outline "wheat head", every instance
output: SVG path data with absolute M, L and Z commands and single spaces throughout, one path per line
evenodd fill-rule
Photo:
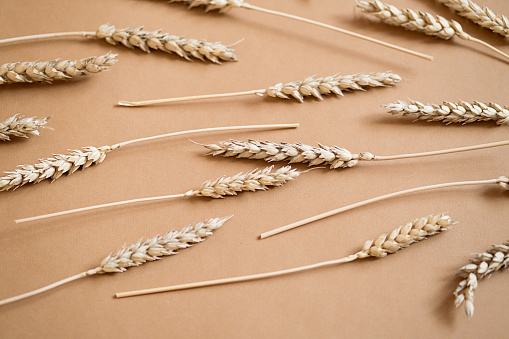
M 268 190 L 270 185 L 276 187 L 282 185 L 291 180 L 295 179 L 302 173 L 288 166 L 283 167 L 273 172 L 273 165 L 261 170 L 253 170 L 247 173 L 242 173 L 229 177 L 222 177 L 215 180 L 210 180 L 203 183 L 199 189 L 186 192 L 185 196 L 209 197 L 214 198 L 223 198 L 227 196 L 231 196 L 243 191 L 247 191 Z
M 206 7 L 206 11 L 218 10 L 222 13 L 226 12 L 234 8 L 238 8 L 242 6 L 245 0 L 170 0 L 170 3 L 174 2 L 183 3 L 189 5 L 189 8 L 197 7 L 202 6 Z
M 172 230 L 163 236 L 159 235 L 151 239 L 141 240 L 134 244 L 129 246 L 125 246 L 116 253 L 112 253 L 102 260 L 101 264 L 95 269 L 88 271 L 90 274 L 119 273 L 126 271 L 128 267 L 139 266 L 145 262 L 158 260 L 163 256 L 168 256 L 177 254 L 179 250 L 191 247 L 193 244 L 201 242 L 224 224 L 230 217 L 223 218 L 213 218 L 206 221 L 185 227 L 179 231 Z
M 507 38 L 509 38 L 509 20 L 506 16 L 499 14 L 495 14 L 493 11 L 486 7 L 482 7 L 470 0 L 437 0 L 440 2 L 456 11 L 458 15 L 465 17 L 475 23 Z
M 408 104 L 403 101 L 398 101 L 383 106 L 388 109 L 390 114 L 397 115 L 415 117 L 416 120 L 435 121 L 440 121 L 448 124 L 457 123 L 466 124 L 481 121 L 494 121 L 499 125 L 509 124 L 509 106 L 504 107 L 495 103 L 484 103 L 476 101 L 472 104 L 464 101 L 454 102 L 450 102 L 444 101 L 442 105 L 430 104 L 426 104 L 416 101 L 412 101 Z
M 382 87 L 396 84 L 402 81 L 402 77 L 389 71 L 388 72 L 370 73 L 368 74 L 362 73 L 351 75 L 338 75 L 316 78 L 313 76 L 307 78 L 302 81 L 295 81 L 284 84 L 280 83 L 274 86 L 269 87 L 265 91 L 255 93 L 258 95 L 266 95 L 277 98 L 289 99 L 291 96 L 303 103 L 304 97 L 311 96 L 323 101 L 322 95 L 335 94 L 343 96 L 343 91 L 363 90 L 372 87 Z
M 399 26 L 412 31 L 417 31 L 446 40 L 456 36 L 466 40 L 470 40 L 471 36 L 463 31 L 462 26 L 457 22 L 453 20 L 448 20 L 441 16 L 410 9 L 402 9 L 382 2 L 378 0 L 368 1 L 360 0 L 356 0 L 356 6 L 366 13 L 375 16 L 383 22 L 390 25 Z
M 40 135 L 39 130 L 40 129 L 44 128 L 50 118 L 50 117 L 41 118 L 33 117 L 27 117 L 17 114 L 13 116 L 8 118 L 2 122 L 0 122 L 0 141 L 11 141 L 10 137 L 17 137 L 28 138 L 29 135 Z
M 84 169 L 92 165 L 101 163 L 105 158 L 107 153 L 117 148 L 117 144 L 113 146 L 93 147 L 85 147 L 80 150 L 70 150 L 68 154 L 54 154 L 52 158 L 40 159 L 38 163 L 33 165 L 21 165 L 13 171 L 5 172 L 7 175 L 0 178 L 0 191 L 14 190 L 28 183 L 38 183 L 49 178 L 53 181 L 59 178 L 64 174 L 71 175 L 80 168 Z
M 376 157 L 369 152 L 365 152 L 358 154 L 353 154 L 346 149 L 335 146 L 331 147 L 319 144 L 319 146 L 315 147 L 299 143 L 275 143 L 268 141 L 262 141 L 250 140 L 247 142 L 233 140 L 229 141 L 223 141 L 216 144 L 212 144 L 204 145 L 209 151 L 207 155 L 242 158 L 249 159 L 263 160 L 268 162 L 287 161 L 290 163 L 307 163 L 311 166 L 324 165 L 328 165 L 332 169 L 353 167 L 361 160 L 372 160 Z
M 105 40 L 112 45 L 116 45 L 119 43 L 131 49 L 138 48 L 145 52 L 150 53 L 150 49 L 157 50 L 172 54 L 175 54 L 190 61 L 192 57 L 203 61 L 208 60 L 219 64 L 221 60 L 226 61 L 238 61 L 233 49 L 217 42 L 213 43 L 202 40 L 194 39 L 187 39 L 181 36 L 177 36 L 166 33 L 161 33 L 161 30 L 153 31 L 144 31 L 143 27 L 118 29 L 111 25 L 107 24 L 102 24 L 96 32 L 97 37 Z
M 471 259 L 469 264 L 460 268 L 458 275 L 463 279 L 459 284 L 454 293 L 456 307 L 459 307 L 463 304 L 465 304 L 465 310 L 468 317 L 472 317 L 474 313 L 474 292 L 478 286 L 478 281 L 485 278 L 498 271 L 509 266 L 509 241 L 507 241 L 501 245 L 495 245 L 490 249 L 482 253 L 477 254 Z
M 111 65 L 115 64 L 117 55 L 110 52 L 102 56 L 96 57 L 91 57 L 79 60 L 62 60 L 58 59 L 49 61 L 39 62 L 17 62 L 4 64 L 0 66 L 0 84 L 24 83 L 43 82 L 50 83 L 55 80 L 67 80 L 79 77 L 87 74 L 97 73 L 103 71 L 108 70 Z

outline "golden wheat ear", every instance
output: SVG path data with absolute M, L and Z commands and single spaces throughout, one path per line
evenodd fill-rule
M 0 141 L 11 141 L 10 137 L 14 137 L 27 138 L 31 135 L 40 135 L 39 129 L 47 128 L 46 124 L 50 117 L 41 118 L 33 117 L 26 117 L 20 114 L 16 114 L 13 116 L 8 118 L 2 122 L 0 122 Z
M 492 274 L 509 266 L 509 241 L 507 241 L 501 245 L 495 245 L 490 249 L 482 253 L 476 254 L 470 259 L 470 263 L 460 268 L 458 275 L 463 279 L 459 284 L 454 293 L 456 307 L 460 307 L 463 303 L 465 306 L 465 311 L 468 317 L 472 317 L 474 313 L 474 293 L 478 286 L 478 281 L 488 277 Z
M 159 235 L 153 238 L 145 240 L 141 240 L 134 244 L 129 246 L 125 246 L 115 253 L 112 253 L 103 259 L 99 266 L 95 268 L 62 280 L 39 289 L 6 299 L 0 301 L 0 306 L 30 297 L 44 292 L 75 280 L 97 274 L 114 273 L 120 273 L 125 271 L 130 267 L 134 267 L 139 266 L 147 262 L 158 260 L 164 256 L 168 256 L 178 254 L 180 250 L 190 247 L 194 244 L 204 241 L 210 235 L 224 224 L 231 216 L 230 217 L 209 219 L 209 220 L 185 227 L 179 231 L 172 230 L 163 236 Z

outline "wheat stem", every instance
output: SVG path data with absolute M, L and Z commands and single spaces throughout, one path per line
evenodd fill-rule
M 199 129 L 191 130 L 176 132 L 154 136 L 130 140 L 112 146 L 112 148 L 121 147 L 131 144 L 136 143 L 159 139 L 169 137 L 183 135 L 198 133 L 206 132 L 210 132 L 232 130 L 260 129 L 276 129 L 291 128 L 295 128 L 299 127 L 299 123 L 293 124 L 280 124 L 258 125 L 230 126 L 224 127 L 219 127 Z
M 349 205 L 299 221 L 272 230 L 261 234 L 259 238 L 264 239 L 277 234 L 311 223 L 352 209 L 391 198 L 408 194 L 442 188 L 460 186 L 477 185 L 498 184 L 502 183 L 501 186 L 507 190 L 506 186 L 509 181 L 509 179 L 505 177 L 502 177 L 495 179 L 472 181 L 453 182 L 426 186 L 404 190 L 384 195 Z
M 376 155 L 373 160 L 392 160 L 413 158 L 440 155 L 462 152 L 476 150 L 509 145 L 509 139 L 504 141 L 494 142 L 491 143 L 481 144 L 473 146 L 468 146 L 450 149 L 417 153 L 406 154 L 387 156 L 380 156 Z
M 52 33 L 33 35 L 19 37 L 4 39 L 0 40 L 0 45 L 5 44 L 14 43 L 24 41 L 28 41 L 41 40 L 55 38 L 73 36 L 79 36 L 83 37 L 92 38 L 96 37 L 96 32 L 90 32 L 80 31 L 78 32 L 68 32 Z
M 174 98 L 158 99 L 156 100 L 138 101 L 133 102 L 129 101 L 119 101 L 118 105 L 122 106 L 131 107 L 145 106 L 158 104 L 165 103 L 170 103 L 188 101 L 207 99 L 215 98 L 228 97 L 243 96 L 257 94 L 262 94 L 266 91 L 262 89 L 260 90 L 253 90 L 241 92 L 229 93 L 219 94 L 203 95 Z
M 433 57 L 425 54 L 414 51 L 385 42 L 366 36 L 356 33 L 340 28 L 330 25 L 316 21 L 293 15 L 263 8 L 246 3 L 243 3 L 240 7 L 252 10 L 277 16 L 283 17 L 317 26 L 328 29 L 348 35 L 354 37 L 367 41 L 375 43 L 402 52 L 425 59 L 425 60 L 432 61 Z
M 473 37 L 471 36 L 466 40 L 471 41 L 480 44 L 488 48 L 502 56 L 506 58 L 507 59 L 509 59 L 509 55 L 505 53 L 493 46 L 484 41 Z
M 13 220 L 16 224 L 33 221 L 54 217 L 70 214 L 86 211 L 116 206 L 129 204 L 149 201 L 166 200 L 176 198 L 185 197 L 185 194 L 176 194 L 174 195 L 169 195 L 153 197 L 135 199 L 117 202 L 103 204 L 91 206 L 59 212 L 48 214 L 28 218 Z
M 241 282 L 250 281 L 285 275 L 308 270 L 340 264 L 350 262 L 359 259 L 355 256 L 349 256 L 343 258 L 294 268 L 271 272 L 237 277 L 213 280 L 194 283 L 190 283 L 165 287 L 139 290 L 135 291 L 116 293 L 115 297 L 120 298 L 143 295 L 157 293 L 180 290 L 196 288 Z
M 186 284 L 119 293 L 115 294 L 117 298 L 127 297 L 162 292 L 202 287 L 231 283 L 255 280 L 289 274 L 353 261 L 357 259 L 363 259 L 372 257 L 381 258 L 399 251 L 430 236 L 440 233 L 446 230 L 455 223 L 448 215 L 442 214 L 437 214 L 417 219 L 395 229 L 391 233 L 381 235 L 375 239 L 366 241 L 360 251 L 343 258 L 279 271 L 252 275 Z
M 16 296 L 2 300 L 0 300 L 0 306 L 8 304 L 17 301 L 36 295 L 47 291 L 70 282 L 92 275 L 87 272 L 83 272 L 73 276 L 59 281 L 33 291 L 29 292 Z

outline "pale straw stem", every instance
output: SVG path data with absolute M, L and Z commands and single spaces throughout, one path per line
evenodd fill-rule
M 316 221 L 356 208 L 387 199 L 412 193 L 419 192 L 441 188 L 459 186 L 476 185 L 495 184 L 501 181 L 498 177 L 497 179 L 482 180 L 476 181 L 468 181 L 439 184 L 409 189 L 384 195 L 374 198 L 366 200 L 343 207 L 327 212 L 287 225 L 275 229 L 261 234 L 260 237 L 262 239 L 296 228 L 307 224 Z
M 222 127 L 218 127 L 199 129 L 183 131 L 148 137 L 126 141 L 112 146 L 112 148 L 116 148 L 125 146 L 130 144 L 152 140 L 169 137 L 190 134 L 206 132 L 210 132 L 232 130 L 260 129 L 275 129 L 292 128 L 296 128 L 300 126 L 297 122 L 293 124 L 280 124 L 258 125 L 232 126 Z
M 387 156 L 375 156 L 374 160 L 392 160 L 412 158 L 440 155 L 467 151 L 483 149 L 502 146 L 509 145 L 509 139 L 504 141 L 494 142 L 491 143 L 481 144 L 473 146 L 468 146 L 450 149 L 434 151 L 419 153 L 406 154 Z
M 96 37 L 96 32 L 88 32 L 82 31 L 80 32 L 70 32 L 52 33 L 33 35 L 19 37 L 4 39 L 0 40 L 0 44 L 6 44 L 24 41 L 42 40 L 47 39 L 63 37 L 74 36 L 78 36 L 90 38 Z
M 129 101 L 119 101 L 117 105 L 128 107 L 135 107 L 153 105 L 165 103 L 171 103 L 189 101 L 208 99 L 215 98 L 230 97 L 251 95 L 256 94 L 262 94 L 266 91 L 262 89 L 263 90 L 253 90 L 241 92 L 228 93 L 220 94 L 202 95 L 173 98 L 160 99 L 143 101 L 137 101 L 133 102 Z
M 283 17 L 311 24 L 317 26 L 335 31 L 358 38 L 378 44 L 396 50 L 412 55 L 416 56 L 429 61 L 433 61 L 433 57 L 425 54 L 414 51 L 401 47 L 388 43 L 353 32 L 330 25 L 293 15 L 281 12 L 271 10 L 251 5 L 251 4 L 244 3 L 241 7 L 265 13 Z
M 171 195 L 152 197 L 135 199 L 117 202 L 97 205 L 91 206 L 59 212 L 48 214 L 27 218 L 14 220 L 16 224 L 33 221 L 54 217 L 76 213 L 86 211 L 116 206 L 135 203 L 150 201 L 165 200 L 177 198 L 185 197 L 185 194 L 177 194 L 175 195 Z
M 482 40 L 469 36 L 467 40 L 480 44 L 488 48 L 502 56 L 506 58 L 507 59 L 509 59 L 509 55 L 505 53 L 491 45 Z
M 358 257 L 354 255 L 353 255 L 343 258 L 299 267 L 283 270 L 273 272 L 250 275 L 238 277 L 214 280 L 163 287 L 126 292 L 117 293 L 115 297 L 120 298 L 136 296 L 157 293 L 188 289 L 219 285 L 233 283 L 257 280 L 278 276 L 295 273 L 312 269 L 345 263 L 353 261 Z
M 94 273 L 88 272 L 83 272 L 79 274 L 73 276 L 59 281 L 41 288 L 33 291 L 16 296 L 2 300 L 0 300 L 0 306 L 14 302 L 20 300 L 39 294 L 55 288 L 62 285 L 85 277 Z

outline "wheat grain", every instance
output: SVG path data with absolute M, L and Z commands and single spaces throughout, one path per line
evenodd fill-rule
M 310 166 L 322 165 L 329 165 L 330 169 L 347 168 L 353 167 L 361 161 L 378 161 L 404 159 L 447 154 L 488 148 L 509 145 L 509 140 L 497 142 L 457 148 L 444 150 L 387 156 L 374 155 L 369 152 L 362 152 L 358 154 L 353 154 L 346 149 L 336 146 L 326 146 L 321 144 L 317 147 L 307 145 L 300 143 L 276 143 L 268 141 L 264 141 L 248 140 L 248 142 L 233 140 L 229 141 L 222 141 L 217 144 L 201 145 L 208 149 L 207 155 L 229 157 L 233 157 L 245 159 L 262 160 L 269 162 L 285 161 L 291 163 L 306 163 Z
M 6 176 L 0 177 L 0 191 L 6 191 L 15 189 L 29 183 L 38 183 L 44 180 L 49 179 L 56 180 L 66 173 L 70 175 L 80 168 L 83 169 L 87 168 L 94 164 L 98 164 L 104 161 L 107 154 L 111 151 L 130 144 L 148 141 L 163 138 L 181 135 L 206 132 L 233 130 L 272 128 L 296 128 L 299 124 L 275 124 L 271 125 L 254 125 L 238 126 L 218 127 L 176 132 L 155 136 L 131 140 L 109 146 L 95 147 L 86 147 L 80 150 L 70 150 L 68 154 L 55 154 L 50 158 L 41 159 L 36 165 L 20 165 L 14 171 L 6 172 Z
M 456 11 L 458 15 L 465 17 L 475 23 L 507 38 L 509 38 L 509 19 L 503 15 L 494 13 L 492 10 L 486 7 L 482 7 L 470 0 L 438 0 L 440 2 Z
M 141 198 L 98 205 L 91 206 L 47 214 L 43 215 L 15 220 L 15 223 L 20 223 L 39 220 L 48 218 L 104 208 L 142 202 L 166 200 L 177 198 L 194 197 L 199 197 L 222 198 L 235 195 L 243 191 L 249 191 L 254 192 L 260 190 L 266 190 L 270 187 L 277 187 L 283 185 L 288 181 L 293 180 L 303 173 L 291 168 L 289 165 L 273 171 L 273 165 L 261 170 L 254 170 L 247 173 L 242 173 L 229 177 L 221 177 L 215 180 L 209 180 L 205 182 L 196 190 L 190 190 L 181 194 L 168 195 L 145 198 Z
M 0 141 L 11 141 L 10 137 L 17 137 L 28 138 L 29 135 L 40 135 L 39 130 L 45 128 L 48 120 L 51 118 L 49 117 L 42 118 L 32 117 L 26 117 L 20 114 L 16 114 L 13 116 L 8 118 L 2 122 L 0 122 Z
M 356 6 L 364 12 L 373 16 L 379 19 L 384 23 L 395 26 L 399 26 L 412 31 L 416 31 L 447 40 L 455 36 L 462 39 L 478 43 L 509 59 L 508 55 L 487 43 L 479 39 L 473 37 L 469 34 L 465 32 L 460 24 L 453 20 L 448 20 L 441 16 L 415 10 L 399 8 L 382 2 L 378 0 L 368 1 L 360 0 L 356 0 Z
M 429 216 L 413 220 L 405 225 L 399 227 L 387 234 L 383 234 L 376 239 L 365 242 L 360 251 L 346 257 L 342 258 L 299 267 L 272 272 L 259 274 L 194 283 L 127 292 L 119 293 L 115 294 L 117 298 L 134 296 L 155 293 L 216 285 L 255 280 L 289 274 L 327 266 L 336 265 L 353 261 L 357 259 L 361 259 L 373 257 L 381 258 L 405 248 L 412 244 L 423 240 L 430 236 L 440 233 L 448 229 L 455 223 L 448 215 L 442 214 L 429 215 Z
M 190 61 L 193 57 L 202 61 L 209 60 L 215 63 L 220 63 L 221 60 L 226 61 L 238 61 L 233 49 L 217 42 L 213 43 L 204 40 L 192 39 L 187 39 L 181 36 L 177 36 L 166 33 L 161 33 L 161 30 L 153 31 L 144 31 L 143 27 L 118 29 L 108 23 L 100 26 L 96 33 L 97 38 L 105 39 L 109 43 L 113 45 L 121 44 L 129 48 L 138 48 L 145 52 L 149 53 L 150 49 L 157 50 L 172 54 L 175 54 Z
M 285 84 L 279 83 L 266 89 L 262 89 L 231 93 L 204 95 L 175 98 L 159 99 L 133 102 L 129 101 L 119 101 L 118 104 L 122 106 L 133 107 L 152 105 L 156 104 L 188 101 L 195 100 L 248 95 L 268 96 L 276 98 L 289 99 L 292 97 L 298 100 L 302 103 L 305 97 L 311 96 L 323 101 L 323 95 L 335 94 L 343 96 L 343 91 L 352 91 L 357 90 L 362 91 L 368 88 L 389 86 L 401 82 L 402 78 L 397 74 L 387 71 L 388 72 L 368 73 L 360 73 L 352 75 L 338 75 L 316 78 L 314 76 L 308 77 L 302 81 L 299 80 L 290 82 Z
M 178 2 L 188 4 L 190 8 L 202 6 L 206 7 L 206 11 L 218 10 L 222 13 L 226 12 L 234 8 L 239 8 L 243 6 L 244 0 L 170 0 L 170 3 L 174 2 Z
M 465 310 L 468 317 L 472 317 L 474 313 L 474 293 L 478 286 L 478 281 L 488 277 L 492 274 L 500 270 L 509 266 L 509 241 L 507 241 L 501 245 L 495 245 L 490 249 L 482 253 L 477 254 L 471 259 L 469 264 L 460 268 L 458 275 L 463 279 L 459 284 L 457 288 L 454 292 L 456 307 L 460 307 L 463 304 L 465 304 Z
M 464 102 L 466 101 L 452 102 L 444 101 L 442 105 L 430 104 L 426 104 L 416 101 L 412 101 L 408 104 L 403 101 L 398 101 L 383 106 L 389 109 L 389 113 L 396 115 L 415 117 L 416 120 L 435 121 L 445 122 L 446 124 L 457 123 L 466 124 L 481 121 L 494 121 L 499 125 L 509 124 L 509 107 L 504 107 L 495 103 L 484 103 L 476 101 L 472 103 Z
M 96 57 L 91 57 L 79 60 L 62 60 L 58 59 L 44 62 L 17 62 L 4 64 L 0 66 L 0 84 L 25 83 L 38 83 L 45 82 L 50 83 L 55 80 L 67 80 L 83 76 L 83 75 L 96 73 L 107 70 L 116 62 L 116 54 L 109 53 L 102 56 Z
M 134 244 L 129 246 L 125 246 L 114 254 L 112 253 L 102 260 L 99 266 L 95 268 L 31 292 L 6 299 L 0 301 L 0 305 L 4 305 L 16 301 L 44 292 L 71 281 L 96 274 L 113 273 L 120 273 L 131 267 L 139 266 L 147 262 L 157 260 L 164 256 L 168 256 L 178 254 L 178 251 L 192 246 L 192 245 L 203 241 L 217 229 L 221 227 L 230 217 L 224 218 L 213 218 L 206 221 L 185 227 L 179 231 L 172 230 L 163 236 L 159 235 L 153 238 L 145 240 L 141 240 Z

